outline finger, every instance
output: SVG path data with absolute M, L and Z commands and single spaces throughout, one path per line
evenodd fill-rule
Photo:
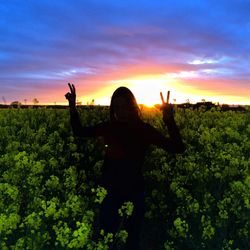
M 74 93 L 75 95 L 76 93 L 76 92 L 74 84 L 72 84 L 73 89 Z
M 169 104 L 170 92 L 169 90 L 167 93 L 167 104 Z
M 161 100 L 162 100 L 162 104 L 165 104 L 162 92 L 160 92 Z
M 71 93 L 73 93 L 73 89 L 70 83 L 68 83 L 68 85 L 70 89 Z

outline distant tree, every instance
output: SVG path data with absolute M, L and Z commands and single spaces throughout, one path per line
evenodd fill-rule
M 33 99 L 33 104 L 36 105 L 39 103 L 38 99 L 36 98 Z
M 76 102 L 77 107 L 78 106 L 82 105 L 82 102 L 78 100 Z
M 205 99 L 200 100 L 203 102 L 205 102 Z
M 186 99 L 186 103 L 190 103 L 190 100 L 188 99 Z
M 92 106 L 94 105 L 95 100 L 93 99 L 89 102 L 87 102 L 87 105 Z
M 28 99 L 24 99 L 24 102 L 26 106 L 27 100 Z
M 11 102 L 10 106 L 15 107 L 16 108 L 21 106 L 22 105 L 21 102 L 17 101 L 12 101 L 14 102 Z

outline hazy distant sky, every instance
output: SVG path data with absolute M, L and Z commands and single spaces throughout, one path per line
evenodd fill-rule
M 65 102 L 64 94 L 68 91 L 67 82 L 71 82 L 76 85 L 78 98 L 85 103 L 93 98 L 96 103 L 108 104 L 113 91 L 118 87 L 122 85 L 130 87 L 140 103 L 161 102 L 157 92 L 171 90 L 171 96 L 178 102 L 188 99 L 192 101 L 198 101 L 203 98 L 207 100 L 236 103 L 250 103 L 250 1 L 232 0 L 201 1 L 135 0 L 70 0 L 51 1 L 43 0 L 0 0 L 0 104 L 3 95 L 8 102 L 17 100 L 31 102 L 35 97 L 42 103 Z

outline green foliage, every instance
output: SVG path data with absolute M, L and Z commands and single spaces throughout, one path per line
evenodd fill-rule
M 128 201 L 129 202 L 124 202 L 124 203 L 118 210 L 119 215 L 123 217 L 128 217 L 132 215 L 134 206 L 132 202 Z
M 117 240 L 125 242 L 128 236 L 126 231 L 121 230 L 115 235 L 102 231 L 95 233 L 94 222 L 99 212 L 99 205 L 108 193 L 105 189 L 97 185 L 103 161 L 104 145 L 100 139 L 84 139 L 74 138 L 70 126 L 68 110 L 42 109 L 9 109 L 0 111 L 0 249 L 71 249 L 104 250 Z M 183 155 L 173 155 L 153 146 L 149 148 L 144 167 L 144 174 L 146 182 L 146 209 L 143 233 L 143 248 L 148 249 L 231 249 L 250 249 L 250 110 L 244 113 L 230 111 L 222 113 L 218 108 L 206 112 L 202 110 L 176 109 L 175 118 L 187 148 Z M 107 120 L 109 113 L 108 108 L 91 108 L 78 110 L 83 124 L 90 125 Z M 142 118 L 168 137 L 168 132 L 163 123 L 161 111 L 144 109 L 142 113 Z M 122 206 L 118 212 L 125 218 L 133 213 L 133 204 L 129 202 Z
M 90 169 L 93 162 L 83 156 L 85 152 L 78 149 L 78 141 L 73 137 L 70 126 L 68 110 L 54 110 L 38 109 L 16 110 L 0 110 L 0 149 L 1 153 L 0 160 L 0 249 L 96 249 L 106 249 L 108 244 L 107 235 L 103 239 L 93 240 L 93 223 L 95 215 L 95 197 L 91 193 L 91 188 L 95 188 L 93 180 L 86 181 L 87 165 Z
M 183 155 L 171 155 L 158 148 L 152 147 L 145 161 L 144 174 L 146 178 L 146 185 L 148 196 L 146 200 L 147 207 L 145 215 L 147 219 L 144 234 L 148 236 L 148 242 L 152 242 L 159 249 L 164 245 L 165 249 L 228 249 L 237 249 L 250 249 L 250 229 L 249 225 L 250 213 L 249 204 L 250 190 L 248 185 L 250 172 L 249 138 L 250 110 L 245 113 L 230 112 L 222 112 L 218 109 L 205 112 L 201 110 L 176 110 L 175 117 L 187 149 Z M 163 125 L 158 123 L 158 130 L 162 129 Z M 168 137 L 167 130 L 161 130 Z
M 99 203 L 100 204 L 101 204 L 107 194 L 107 190 L 105 188 L 98 186 L 96 189 L 94 188 L 91 189 L 92 192 L 96 194 L 95 202 Z

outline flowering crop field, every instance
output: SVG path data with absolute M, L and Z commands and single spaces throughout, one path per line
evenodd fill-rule
M 115 239 L 121 242 L 126 241 L 126 232 L 122 231 L 115 236 L 102 231 L 98 226 L 99 207 L 105 195 L 105 189 L 96 185 L 100 175 L 104 151 L 102 139 L 82 139 L 73 137 L 69 119 L 69 110 L 39 108 L 37 109 L 0 109 L 0 249 L 84 249 L 95 250 L 108 249 L 108 242 Z M 202 108 L 197 110 L 187 109 L 175 109 L 175 119 L 187 148 L 184 154 L 172 155 L 154 146 L 149 147 L 143 169 L 146 182 L 146 210 L 141 243 L 145 250 L 169 249 L 250 249 L 250 108 L 245 112 L 228 111 L 223 113 L 218 107 L 205 112 Z M 103 107 L 78 108 L 83 125 L 92 125 L 109 119 L 109 110 Z M 143 108 L 142 113 L 143 120 L 151 124 L 168 137 L 168 132 L 163 123 L 161 111 Z

